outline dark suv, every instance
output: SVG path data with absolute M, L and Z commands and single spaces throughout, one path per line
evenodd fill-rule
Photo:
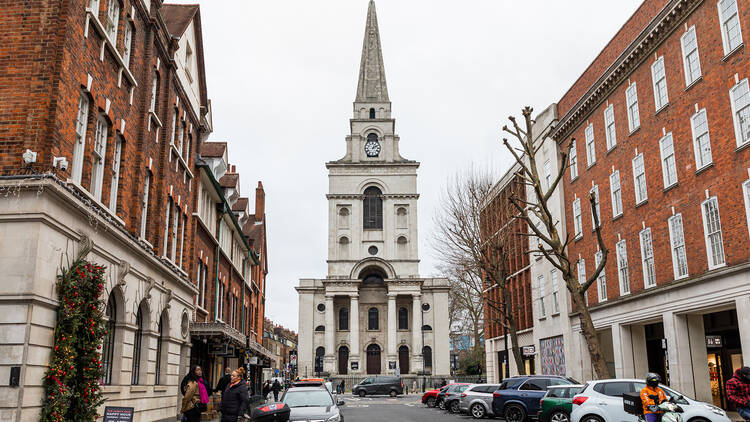
M 540 401 L 545 395 L 548 386 L 555 385 L 561 385 L 578 384 L 578 382 L 570 378 L 559 376 L 548 375 L 536 376 L 517 376 L 503 380 L 498 390 L 493 393 L 493 401 L 492 406 L 494 414 L 503 417 L 508 422 L 522 422 L 529 416 L 536 418 L 540 409 Z
M 354 395 L 358 395 L 361 397 L 368 395 L 389 395 L 392 397 L 403 394 L 403 384 L 400 377 L 396 376 L 381 376 L 379 375 L 366 378 L 358 384 L 354 385 L 352 391 Z

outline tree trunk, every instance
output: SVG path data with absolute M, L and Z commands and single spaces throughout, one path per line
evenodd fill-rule
M 586 341 L 592 365 L 596 373 L 597 379 L 607 379 L 611 377 L 604 357 L 601 351 L 601 345 L 588 308 L 585 303 L 584 293 L 579 291 L 571 293 L 571 297 L 579 314 L 579 318 L 581 325 L 582 333 Z M 579 282 L 575 279 L 575 283 Z
M 511 343 L 511 347 L 518 372 L 519 375 L 526 375 L 526 370 L 518 343 L 518 336 L 516 327 L 515 322 L 513 318 L 508 321 L 508 330 L 510 335 Z M 508 352 L 506 349 L 506 355 Z

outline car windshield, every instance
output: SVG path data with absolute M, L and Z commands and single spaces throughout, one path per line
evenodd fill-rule
M 313 390 L 295 391 L 291 388 L 285 395 L 282 400 L 285 403 L 291 408 L 302 407 L 325 407 L 332 406 L 333 402 L 330 394 L 325 390 Z

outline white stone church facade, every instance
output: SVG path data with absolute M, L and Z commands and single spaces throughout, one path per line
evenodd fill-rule
M 448 282 L 441 278 L 420 278 L 418 269 L 417 192 L 416 180 L 419 163 L 401 157 L 387 90 L 375 5 L 372 0 L 369 5 L 357 91 L 344 158 L 326 163 L 329 172 L 328 275 L 323 279 L 299 279 L 299 309 L 298 372 L 300 376 L 360 374 L 449 374 Z

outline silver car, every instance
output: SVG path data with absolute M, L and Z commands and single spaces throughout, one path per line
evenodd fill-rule
M 287 390 L 282 397 L 280 401 L 290 406 L 290 416 L 289 421 L 312 421 L 343 422 L 344 418 L 339 411 L 339 407 L 345 404 L 340 400 L 334 400 L 333 396 L 323 384 L 319 382 L 319 385 L 301 386 L 294 386 Z
M 499 384 L 471 384 L 461 395 L 459 406 L 461 413 L 467 413 L 476 419 L 480 419 L 486 416 L 493 416 L 492 410 L 493 392 L 499 389 Z

